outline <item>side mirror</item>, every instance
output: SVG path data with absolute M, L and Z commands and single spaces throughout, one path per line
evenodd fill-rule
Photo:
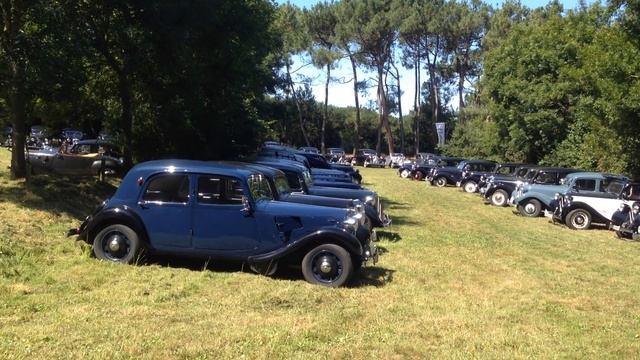
M 245 217 L 251 216 L 252 215 L 254 210 L 251 203 L 247 197 L 243 195 L 242 199 L 243 209 L 242 207 L 241 211 Z

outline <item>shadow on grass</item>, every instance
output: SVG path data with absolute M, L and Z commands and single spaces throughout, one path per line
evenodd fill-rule
M 402 239 L 401 235 L 396 232 L 384 231 L 378 231 L 376 232 L 378 239 L 378 240 L 382 241 L 397 242 L 401 240 Z
M 149 254 L 138 265 L 142 266 L 147 265 L 155 265 L 164 266 L 170 268 L 179 268 L 194 271 L 207 271 L 227 273 L 238 272 L 242 272 L 254 274 L 257 276 L 263 276 L 253 272 L 246 263 L 226 261 L 211 261 L 206 259 L 186 257 L 173 257 L 166 255 Z M 392 281 L 395 270 L 391 270 L 376 266 L 362 267 L 353 277 L 348 286 L 351 288 L 370 286 L 381 287 Z M 300 266 L 283 264 L 279 266 L 275 274 L 269 277 L 280 280 L 299 281 L 305 281 Z M 387 252 L 383 247 L 381 253 Z
M 410 219 L 408 217 L 404 216 L 399 216 L 396 215 L 392 216 L 392 226 L 395 225 L 420 225 L 420 223 Z
M 30 177 L 28 182 L 8 184 L 0 187 L 0 201 L 7 201 L 21 207 L 46 211 L 58 216 L 63 212 L 79 220 L 84 219 L 100 202 L 109 197 L 117 190 L 114 179 L 103 183 L 97 182 L 95 178 L 73 178 L 49 175 L 39 175 Z
M 413 207 L 410 204 L 401 202 L 394 201 L 387 198 L 381 197 L 381 200 L 383 204 L 385 209 L 409 209 Z

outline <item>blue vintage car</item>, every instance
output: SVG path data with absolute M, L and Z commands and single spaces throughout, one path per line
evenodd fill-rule
M 276 168 L 284 172 L 291 188 L 295 191 L 306 194 L 327 197 L 350 199 L 358 199 L 364 203 L 365 213 L 370 220 L 373 227 L 383 227 L 388 226 L 392 223 L 390 217 L 384 213 L 383 205 L 378 196 L 375 192 L 367 190 L 348 189 L 325 186 L 319 186 L 311 177 L 308 170 L 300 164 L 295 162 L 279 159 L 254 159 L 254 162 L 260 164 Z
M 97 258 L 120 263 L 135 263 L 143 251 L 247 262 L 252 269 L 268 274 L 274 273 L 278 264 L 291 264 L 301 267 L 305 279 L 311 283 L 335 287 L 343 285 L 350 279 L 356 269 L 370 260 L 377 261 L 377 249 L 370 239 L 357 239 L 360 223 L 357 213 L 350 209 L 328 207 L 276 201 L 265 176 L 249 166 L 182 160 L 159 160 L 139 164 L 129 171 L 114 195 L 106 201 L 77 228 L 69 230 L 68 235 L 74 235 L 92 245 L 93 251 Z

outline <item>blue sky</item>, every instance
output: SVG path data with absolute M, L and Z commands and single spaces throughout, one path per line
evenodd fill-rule
M 354 106 L 353 90 L 351 68 L 347 60 L 342 60 L 336 64 L 336 68 L 332 72 L 332 78 L 337 79 L 331 83 L 329 90 L 329 104 L 342 107 Z M 304 78 L 311 79 L 313 92 L 317 101 L 324 102 L 324 85 L 326 78 L 325 72 L 313 67 L 307 55 L 296 57 L 293 69 L 297 70 L 293 75 L 294 81 L 299 81 Z M 407 114 L 412 109 L 415 89 L 413 71 L 406 70 L 401 72 L 402 104 L 403 113 Z M 278 3 L 290 3 L 300 7 L 310 8 L 315 4 L 323 1 L 313 0 L 277 0 Z M 532 8 L 540 7 L 546 5 L 551 1 L 537 0 L 521 0 L 522 5 Z M 371 89 L 369 95 L 360 95 L 360 103 L 363 107 L 375 100 L 375 89 Z M 566 10 L 574 9 L 579 6 L 579 0 L 560 0 Z M 362 69 L 359 69 L 359 80 L 375 77 L 374 75 L 365 73 Z M 485 1 L 495 8 L 500 7 L 503 1 Z M 458 101 L 457 97 L 451 100 L 451 106 L 456 107 Z M 593 3 L 593 0 L 586 0 L 587 4 Z M 422 74 L 422 80 L 426 80 L 426 75 Z

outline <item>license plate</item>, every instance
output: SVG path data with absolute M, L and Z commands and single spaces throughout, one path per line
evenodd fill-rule
M 611 229 L 615 231 L 619 231 L 620 230 L 620 226 L 614 225 L 613 226 L 612 224 Z

